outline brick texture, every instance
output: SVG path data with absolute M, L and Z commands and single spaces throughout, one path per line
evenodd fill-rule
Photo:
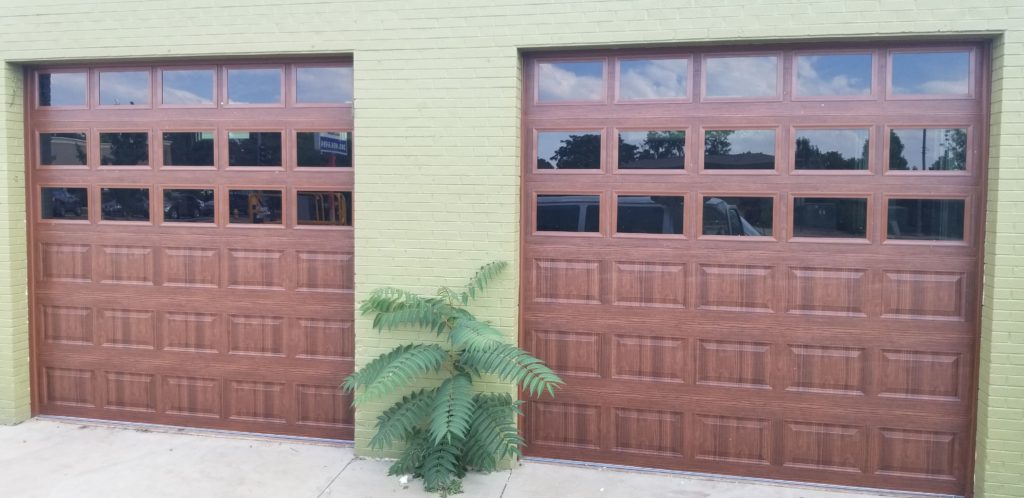
M 27 329 L 21 100 L 18 64 L 53 61 L 313 53 L 351 53 L 355 60 L 356 110 L 356 280 L 357 300 L 379 285 L 396 285 L 427 293 L 440 284 L 459 284 L 482 262 L 501 258 L 513 263 L 512 269 L 474 309 L 514 336 L 517 328 L 520 197 L 520 50 L 553 47 L 611 46 L 928 36 L 984 36 L 996 39 L 986 251 L 977 480 L 978 494 L 988 497 L 1024 497 L 1024 317 L 1024 9 L 1019 0 L 692 0 L 362 0 L 179 0 L 172 2 L 153 0 L 0 0 L 0 63 L 5 68 L 0 84 L 0 253 L 0 422 L 14 422 L 27 416 Z M 400 341 L 420 338 L 413 332 L 382 336 L 371 330 L 367 319 L 357 321 L 357 363 L 361 365 Z M 357 415 L 357 444 L 363 447 L 371 433 L 376 407 L 367 407 Z

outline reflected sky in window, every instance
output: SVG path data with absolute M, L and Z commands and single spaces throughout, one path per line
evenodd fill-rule
M 599 131 L 553 131 L 551 132 L 538 132 L 537 152 L 538 168 L 543 169 L 600 169 L 601 145 L 601 137 Z
M 969 94 L 970 54 L 967 50 L 953 52 L 906 52 L 893 54 L 892 63 L 892 86 L 894 94 L 949 95 L 964 95 Z
M 961 171 L 966 169 L 967 135 L 966 129 L 958 128 L 904 128 L 890 130 L 889 157 L 889 168 L 893 170 L 924 170 L 939 171 L 946 170 Z
M 757 153 L 773 155 L 775 153 L 776 139 L 775 130 L 706 130 L 706 138 L 713 135 L 717 132 L 719 137 L 724 136 L 732 154 Z
M 627 59 L 620 61 L 619 99 L 625 100 L 686 98 L 687 94 L 688 59 Z
M 706 62 L 706 77 L 705 91 L 707 97 L 726 98 L 773 97 L 777 94 L 778 62 L 777 56 L 745 56 L 741 57 L 716 57 L 708 58 Z
M 572 62 L 550 62 L 538 63 L 538 97 L 540 102 L 573 101 L 601 101 L 603 96 L 604 63 L 600 61 L 576 61 Z
M 99 83 L 100 105 L 145 105 L 149 103 L 150 92 L 149 71 L 109 71 L 99 73 Z
M 297 87 L 296 100 L 300 103 L 351 103 L 353 94 L 353 78 L 352 67 L 310 67 L 297 69 Z
M 39 106 L 85 106 L 87 100 L 86 96 L 87 78 L 86 73 L 39 73 Z
M 796 94 L 802 96 L 847 96 L 870 95 L 871 91 L 872 71 L 872 54 L 839 54 L 835 55 L 812 55 L 796 56 L 797 79 L 796 84 Z
M 229 102 L 233 104 L 280 104 L 282 88 L 281 69 L 272 68 L 266 69 L 233 69 L 228 71 L 228 94 Z
M 213 90 L 214 80 L 214 72 L 210 70 L 164 70 L 162 74 L 162 99 L 163 104 L 182 105 L 192 105 L 211 104 L 214 100 Z

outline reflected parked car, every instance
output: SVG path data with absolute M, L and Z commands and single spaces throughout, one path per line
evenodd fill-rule
M 725 200 L 715 197 L 705 199 L 703 218 L 703 235 L 757 236 L 765 235 L 746 220 L 741 214 L 737 206 L 729 204 Z
M 211 200 L 204 200 L 194 195 L 174 192 L 171 198 L 164 201 L 164 213 L 165 219 L 175 220 L 184 219 L 212 218 L 214 209 L 214 202 Z

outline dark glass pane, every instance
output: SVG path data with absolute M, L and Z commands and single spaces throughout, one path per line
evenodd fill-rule
M 619 62 L 619 83 L 618 96 L 620 100 L 679 99 L 687 97 L 688 75 L 688 59 L 624 59 Z
M 195 105 L 212 104 L 214 100 L 214 70 L 188 69 L 184 70 L 162 70 L 162 104 L 179 105 Z
M 230 132 L 228 136 L 229 140 L 229 166 L 281 166 L 281 132 Z
M 111 165 L 126 166 L 145 165 L 149 164 L 149 156 L 148 133 L 142 132 L 124 132 L 120 133 L 100 133 L 101 165 Z
M 353 73 L 351 67 L 309 67 L 305 68 L 299 67 L 296 72 L 297 79 L 296 84 L 296 102 L 301 103 L 351 103 L 353 98 Z
M 149 221 L 149 188 L 101 188 L 101 219 L 112 221 Z
M 966 169 L 967 149 L 967 129 L 923 128 L 913 128 L 909 129 L 890 129 L 889 160 L 889 170 L 938 171 L 962 171 Z
M 684 196 L 619 196 L 617 210 L 617 233 L 683 234 Z
M 282 88 L 282 70 L 275 68 L 268 68 L 264 69 L 232 69 L 228 71 L 228 99 L 230 104 L 277 104 L 281 102 Z
M 351 226 L 352 222 L 351 214 L 352 210 L 351 192 L 326 192 L 298 191 L 297 196 L 297 217 L 299 225 L 328 225 Z
M 685 131 L 623 131 L 619 133 L 618 154 L 619 169 L 684 169 L 685 161 Z
M 704 169 L 719 169 L 770 170 L 775 168 L 775 130 L 706 130 L 705 135 L 704 160 Z
M 603 100 L 604 80 L 604 63 L 600 61 L 577 61 L 575 62 L 546 62 L 538 63 L 538 98 L 540 102 L 575 101 L 599 101 Z
M 797 75 L 795 93 L 799 96 L 863 96 L 870 95 L 872 82 L 872 54 L 837 54 L 835 55 L 805 55 L 797 56 L 795 62 Z
M 868 166 L 869 146 L 869 131 L 865 129 L 811 129 L 801 130 L 797 129 L 795 139 L 795 168 L 799 170 L 866 170 Z
M 164 189 L 163 194 L 163 211 L 164 221 L 171 222 L 190 222 L 213 223 L 215 211 L 215 195 L 213 189 Z
M 966 51 L 956 51 L 952 52 L 944 52 L 894 53 L 892 59 L 892 89 L 895 94 L 943 95 L 957 96 L 969 94 L 970 62 L 970 53 Z
M 150 98 L 150 71 L 107 71 L 99 74 L 99 85 L 100 105 L 109 106 L 125 105 L 123 106 L 148 105 Z
M 87 73 L 38 73 L 38 90 L 39 106 L 43 107 L 52 106 L 87 106 Z
M 867 199 L 861 198 L 795 198 L 794 203 L 794 212 L 793 216 L 794 236 L 799 237 L 825 237 L 848 238 L 866 238 L 867 210 Z
M 164 132 L 163 137 L 163 162 L 165 166 L 214 166 L 214 132 Z
M 348 132 L 298 132 L 296 145 L 297 153 L 297 165 L 301 167 L 352 167 L 352 134 Z
M 87 158 L 86 133 L 70 132 L 63 133 L 41 133 L 39 138 L 40 142 L 39 161 L 40 165 L 87 165 Z
M 74 187 L 69 188 L 59 187 L 43 187 L 41 191 L 41 218 L 46 219 L 60 219 L 83 220 L 88 219 L 88 197 L 86 188 Z
M 964 240 L 964 221 L 965 201 L 961 199 L 889 199 L 888 206 L 887 233 L 889 239 L 925 240 Z
M 596 195 L 538 195 L 537 206 L 537 231 L 585 232 L 599 232 L 599 218 L 600 198 Z
M 601 136 L 599 132 L 578 131 L 568 132 L 538 132 L 538 152 L 537 163 L 538 169 L 601 169 Z
M 704 202 L 702 235 L 749 236 L 771 236 L 773 232 L 773 199 L 764 197 L 705 197 Z
M 714 57 L 706 59 L 706 75 L 705 88 L 706 96 L 720 98 L 749 98 L 772 97 L 777 96 L 778 78 L 778 58 L 774 56 L 740 56 L 738 57 Z
M 282 192 L 275 190 L 230 190 L 229 194 L 230 224 L 282 224 Z

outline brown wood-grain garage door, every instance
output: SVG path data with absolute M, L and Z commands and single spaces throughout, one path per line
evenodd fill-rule
M 567 384 L 555 399 L 529 403 L 525 419 L 528 454 L 534 456 L 838 484 L 960 494 L 969 493 L 972 474 L 987 111 L 987 48 L 982 44 L 805 46 L 538 54 L 525 57 L 523 321 L 522 342 L 563 376 Z
M 39 68 L 27 72 L 27 129 L 34 407 L 45 414 L 340 439 L 352 439 L 351 402 L 336 389 L 353 363 L 352 106 L 351 61 L 263 62 L 242 64 L 199 62 L 188 64 Z

